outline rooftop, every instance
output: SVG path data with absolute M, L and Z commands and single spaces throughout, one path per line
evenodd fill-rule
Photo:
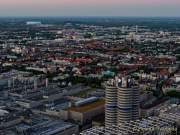
M 105 100 L 104 99 L 100 99 L 95 102 L 90 103 L 79 107 L 72 107 L 67 110 L 69 111 L 73 111 L 83 113 L 95 108 L 99 106 L 101 106 L 105 104 Z

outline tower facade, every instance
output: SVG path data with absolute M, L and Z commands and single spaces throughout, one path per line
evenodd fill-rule
M 105 125 L 106 127 L 114 125 L 118 125 L 124 122 L 130 121 L 133 120 L 138 119 L 139 115 L 139 90 L 137 85 L 135 85 L 134 80 L 128 77 L 115 77 L 117 78 L 108 81 L 106 87 L 106 101 L 105 120 Z
M 116 80 L 114 79 L 109 80 L 106 84 L 106 93 L 105 91 L 106 97 L 105 113 L 105 126 L 108 127 L 112 126 L 113 125 L 117 125 L 117 93 Z
M 118 98 L 117 102 L 118 114 L 117 118 L 118 124 L 132 120 L 138 119 L 139 117 L 139 91 L 138 86 L 135 85 L 132 79 L 131 79 L 127 77 L 120 78 L 117 85 L 118 89 Z

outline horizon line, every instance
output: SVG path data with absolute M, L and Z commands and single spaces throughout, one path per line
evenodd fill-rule
M 105 15 L 99 16 L 92 15 L 82 16 L 72 16 L 74 15 L 70 16 L 69 15 L 65 16 L 50 16 L 52 15 L 48 16 L 43 15 L 39 16 L 33 16 L 35 15 L 29 16 L 23 16 L 19 15 L 15 16 L 1 16 L 0 14 L 0 18 L 70 18 L 68 17 L 75 18 L 180 18 L 180 16 L 152 16 L 154 15 L 150 16 L 113 16 L 115 15 L 109 16 L 103 16 Z

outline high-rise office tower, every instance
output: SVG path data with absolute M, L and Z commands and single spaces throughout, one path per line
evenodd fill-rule
M 117 77 L 114 79 L 112 79 L 107 82 L 106 87 L 106 101 L 105 120 L 105 125 L 106 127 L 114 125 L 118 125 L 124 122 L 126 122 L 132 120 L 138 119 L 139 115 L 139 90 L 137 85 L 135 85 L 134 80 L 129 77 Z
M 118 81 L 117 88 L 118 86 L 118 98 L 117 105 L 118 111 L 117 118 L 118 124 L 132 120 L 138 119 L 139 117 L 139 90 L 137 85 L 135 85 L 134 80 L 130 78 L 126 77 L 121 77 L 123 78 L 119 78 Z
M 109 127 L 113 125 L 117 125 L 117 93 L 116 80 L 114 79 L 109 80 L 106 84 L 106 98 L 105 113 L 105 126 L 108 127 Z

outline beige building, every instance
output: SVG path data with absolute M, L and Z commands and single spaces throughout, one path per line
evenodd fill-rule
M 76 107 L 72 107 L 67 110 L 68 111 L 69 119 L 71 119 L 80 123 L 81 124 L 82 124 L 86 123 L 91 122 L 94 117 L 104 113 L 105 106 L 103 105 L 105 105 L 105 101 L 102 99 L 100 99 L 95 102 L 91 102 L 93 103 L 86 104 L 82 106 Z

